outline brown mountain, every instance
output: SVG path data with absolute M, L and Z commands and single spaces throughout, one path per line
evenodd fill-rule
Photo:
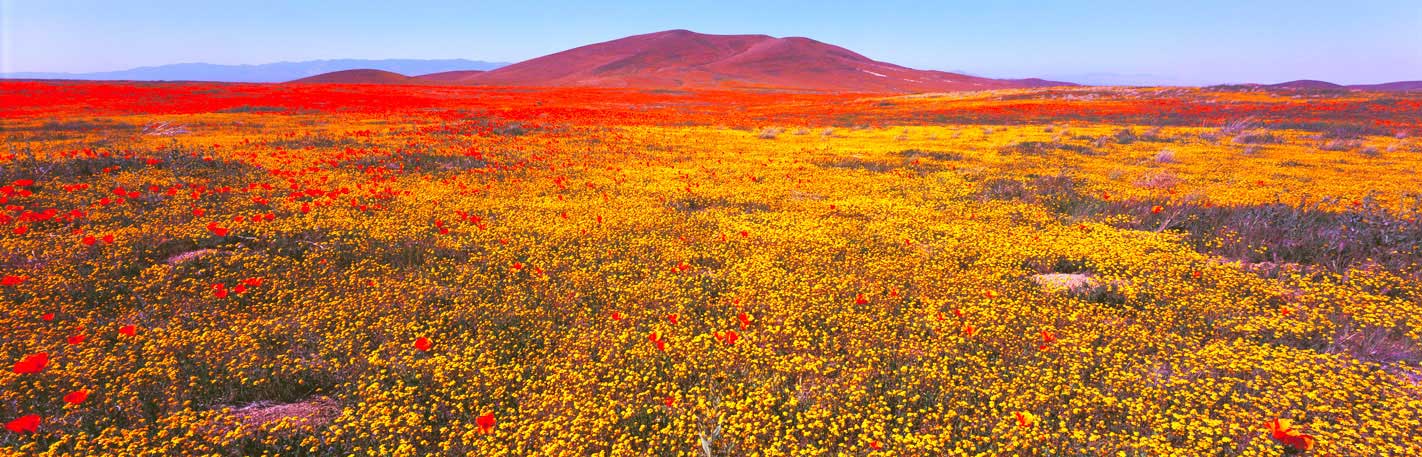
M 338 84 L 418 84 L 418 80 L 401 74 L 387 71 L 370 69 L 354 69 L 320 74 L 295 80 L 289 83 L 315 83 Z
M 486 72 L 482 70 L 459 70 L 455 71 L 449 71 L 415 76 L 412 78 L 422 81 L 442 83 L 453 83 L 472 76 Z
M 510 65 L 490 71 L 462 76 L 450 81 L 464 84 L 513 86 L 579 86 L 657 88 L 755 88 L 855 92 L 922 92 L 1052 86 L 1073 84 L 1038 80 L 999 80 L 938 71 L 917 70 L 874 60 L 840 47 L 801 37 L 779 38 L 762 35 L 711 35 L 682 30 L 670 30 L 588 45 Z

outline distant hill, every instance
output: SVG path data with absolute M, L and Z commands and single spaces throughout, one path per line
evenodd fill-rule
M 392 72 L 372 69 L 353 69 L 321 74 L 292 81 L 290 83 L 318 83 L 341 84 L 416 84 L 422 82 L 414 78 Z
M 463 79 L 471 77 L 477 74 L 484 73 L 484 70 L 458 70 L 454 71 L 447 71 L 443 72 L 419 75 L 413 78 L 423 81 L 447 83 L 457 82 Z
M 1422 90 L 1422 81 L 1402 81 L 1372 84 L 1342 85 L 1325 81 L 1313 80 L 1297 80 L 1288 82 L 1258 86 L 1261 87 L 1279 89 L 1312 90 L 1357 90 L 1380 91 L 1417 91 Z
M 840 47 L 801 37 L 777 38 L 765 35 L 711 35 L 682 30 L 670 30 L 588 45 L 482 72 L 449 79 L 460 84 L 517 86 L 577 86 L 659 88 L 756 88 L 859 92 L 922 92 L 1054 86 L 1075 84 L 1038 80 L 1012 80 L 992 79 L 938 71 L 917 70 L 874 60 Z
M 1398 81 L 1394 82 L 1376 84 L 1354 85 L 1348 86 L 1349 88 L 1363 90 L 1386 91 L 1422 91 L 1422 81 Z
M 1345 89 L 1348 87 L 1324 81 L 1314 80 L 1296 80 L 1280 83 L 1262 86 L 1267 88 L 1284 89 L 1309 89 L 1313 90 L 1322 89 Z
M 142 81 L 206 81 L 229 82 L 285 82 L 331 72 L 356 69 L 375 69 L 407 75 L 436 73 L 457 70 L 490 70 L 507 64 L 502 63 L 459 59 L 430 60 L 408 59 L 365 60 L 359 59 L 340 59 L 248 65 L 225 65 L 202 63 L 188 63 L 136 68 L 127 70 L 91 73 L 43 73 L 33 72 L 0 74 L 0 78 L 19 79 L 131 80 Z

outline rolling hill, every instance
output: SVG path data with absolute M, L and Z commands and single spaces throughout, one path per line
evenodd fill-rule
M 840 47 L 801 37 L 777 38 L 765 35 L 711 35 L 682 30 L 670 30 L 588 45 L 502 67 L 491 71 L 470 74 L 449 80 L 460 84 L 514 86 L 577 86 L 657 88 L 753 88 L 853 92 L 922 92 L 1052 86 L 1073 84 L 1039 80 L 999 80 L 938 71 L 918 70 L 874 60 Z
M 355 69 L 327 73 L 299 79 L 289 82 L 297 83 L 357 84 L 417 84 L 421 82 L 415 78 L 388 71 L 369 69 Z

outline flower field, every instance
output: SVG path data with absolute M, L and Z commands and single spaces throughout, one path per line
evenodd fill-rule
M 1422 94 L 1211 89 L 1056 88 L 909 96 L 400 86 L 9 82 L 0 82 L 0 332 L 1 452 L 18 455 L 1397 455 L 1422 455 L 1422 131 Z

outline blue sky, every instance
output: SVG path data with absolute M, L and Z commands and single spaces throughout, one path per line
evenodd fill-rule
M 41 71 L 86 72 L 185 62 L 248 63 L 339 58 L 463 58 L 494 61 L 517 61 L 585 44 L 678 27 L 705 33 L 759 33 L 777 36 L 805 36 L 848 48 L 876 59 L 917 68 L 960 71 L 995 77 L 1060 77 L 1102 73 L 1186 84 L 1280 81 L 1305 78 L 1351 83 L 1422 79 L 1422 6 L 1417 0 L 1355 1 L 1108 1 L 1094 2 L 972 1 L 783 2 L 726 0 L 593 2 L 557 1 L 250 1 L 245 2 L 0 0 L 0 72 Z

